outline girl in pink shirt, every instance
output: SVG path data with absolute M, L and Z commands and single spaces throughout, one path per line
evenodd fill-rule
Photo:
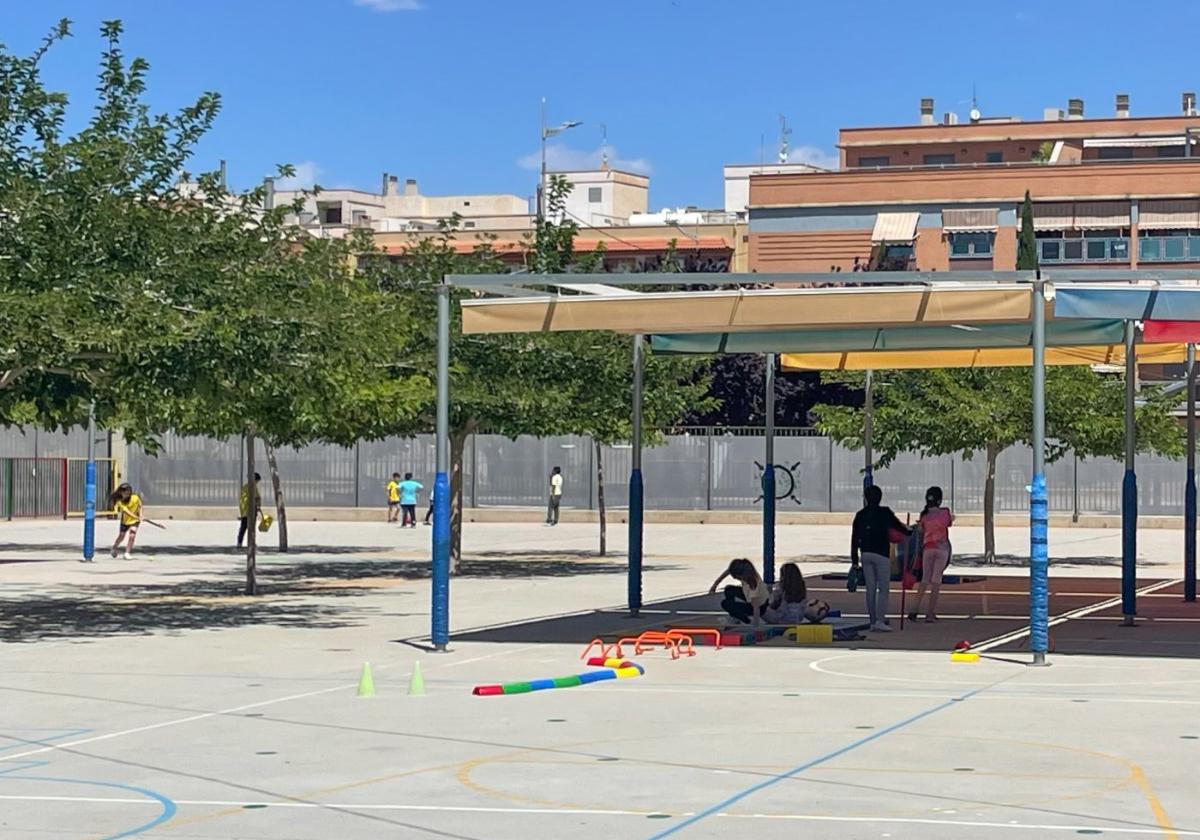
M 927 590 L 931 590 L 925 622 L 937 622 L 936 609 L 943 576 L 951 554 L 949 530 L 955 518 L 949 508 L 942 507 L 943 493 L 941 487 L 933 486 L 928 489 L 926 495 L 926 506 L 920 517 L 918 524 L 922 535 L 922 576 L 916 602 L 908 617 L 911 622 L 916 620 Z

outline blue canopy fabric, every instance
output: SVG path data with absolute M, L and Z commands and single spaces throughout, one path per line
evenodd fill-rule
M 1142 284 L 1134 285 L 1063 285 L 1054 286 L 1053 318 L 1058 319 L 1102 319 L 1200 321 L 1200 286 L 1167 286 Z

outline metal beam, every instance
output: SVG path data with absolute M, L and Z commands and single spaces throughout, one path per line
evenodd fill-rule
M 1125 468 L 1122 497 L 1122 603 L 1123 625 L 1133 626 L 1136 614 L 1136 563 L 1138 499 L 1136 469 L 1136 323 L 1128 320 L 1125 327 Z
M 434 521 L 432 539 L 431 639 L 435 651 L 443 652 L 447 650 L 449 639 L 449 591 L 451 532 L 451 504 L 449 480 L 449 371 L 451 286 L 443 282 L 437 289 L 437 342 L 436 415 L 436 472 L 434 486 Z
M 632 454 L 631 472 L 629 482 L 628 557 L 628 607 L 631 615 L 638 615 L 642 605 L 642 576 L 644 493 L 642 470 L 642 448 L 643 426 L 642 398 L 643 384 L 643 335 L 634 335 L 632 345 L 632 404 L 631 408 Z
M 1048 646 L 1048 496 L 1045 472 L 1045 283 L 1039 279 L 1033 284 L 1033 320 L 1032 398 L 1033 404 L 1032 431 L 1032 474 L 1030 502 L 1030 645 L 1034 665 L 1045 665 Z
M 826 273 L 689 273 L 667 272 L 627 274 L 599 273 L 570 274 L 571 283 L 605 285 L 622 287 L 631 286 L 769 286 L 782 284 L 836 286 L 923 285 L 961 283 L 976 284 L 1033 282 L 1033 272 L 1023 271 L 1001 272 L 973 271 L 945 272 L 881 272 L 865 274 Z M 544 286 L 554 284 L 556 275 L 530 273 L 510 274 L 484 274 L 446 275 L 446 282 L 453 286 L 484 289 L 494 286 Z M 1102 279 L 1108 275 L 1080 270 L 1079 274 L 1093 280 Z
M 762 477 L 763 515 L 763 577 L 766 583 L 771 584 L 775 583 L 775 554 L 776 492 L 774 466 L 775 462 L 775 377 L 776 357 L 775 353 L 767 353 L 764 358 L 765 415 L 764 419 L 765 459 Z
M 1196 398 L 1195 394 L 1196 380 L 1196 344 L 1189 344 L 1187 348 L 1187 464 L 1185 489 L 1184 534 L 1184 600 L 1193 603 L 1196 599 L 1197 510 L 1196 463 Z

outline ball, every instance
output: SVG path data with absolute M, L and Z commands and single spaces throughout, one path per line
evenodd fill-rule
M 811 599 L 805 605 L 804 612 L 804 616 L 807 621 L 811 623 L 821 623 L 827 616 L 830 610 L 829 604 L 823 600 L 817 599 Z

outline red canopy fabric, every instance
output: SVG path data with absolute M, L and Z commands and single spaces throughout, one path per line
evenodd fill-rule
M 1193 343 L 1200 344 L 1200 322 L 1194 321 L 1178 321 L 1148 320 L 1143 323 L 1142 337 L 1144 343 Z

